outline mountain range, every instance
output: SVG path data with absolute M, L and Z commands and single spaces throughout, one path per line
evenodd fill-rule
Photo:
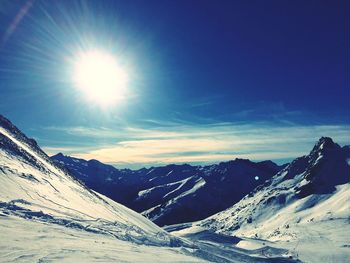
M 236 159 L 232 161 L 206 166 L 192 166 L 187 164 L 179 165 L 174 164 L 161 167 L 144 168 L 139 170 L 122 169 L 120 170 L 95 160 L 88 161 L 64 155 L 60 153 L 51 157 L 56 163 L 62 165 L 76 177 L 90 188 L 107 196 L 144 215 L 160 226 L 196 221 L 210 216 L 231 206 L 256 187 L 274 175 L 282 168 L 271 161 L 255 162 L 243 159 Z

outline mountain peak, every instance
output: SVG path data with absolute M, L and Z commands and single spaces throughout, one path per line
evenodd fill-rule
M 12 130 L 16 127 L 10 122 L 12 121 L 10 121 L 2 115 L 0 113 L 0 126 L 6 129 Z
M 322 151 L 330 149 L 336 149 L 341 147 L 331 139 L 333 138 L 327 137 L 321 137 L 315 145 L 311 153 Z
M 324 137 L 324 136 L 320 138 L 318 142 L 319 143 L 323 143 L 321 144 L 326 143 L 331 144 L 335 144 L 332 138 L 330 137 Z
M 51 157 L 51 158 L 58 157 L 64 157 L 63 153 L 60 152 L 56 154 L 52 156 Z

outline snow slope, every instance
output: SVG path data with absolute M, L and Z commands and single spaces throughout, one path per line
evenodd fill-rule
M 39 148 L 34 140 L 28 138 L 6 119 L 0 115 L 0 248 L 1 252 L 0 261 L 5 262 L 24 262 L 31 261 L 45 262 L 53 260 L 71 262 L 76 258 L 86 257 L 86 262 L 97 262 L 102 258 L 106 261 L 130 262 L 144 261 L 154 262 L 154 257 L 157 251 L 165 251 L 160 257 L 169 262 L 192 262 L 201 260 L 180 253 L 180 246 L 185 245 L 184 241 L 173 237 L 150 221 L 137 213 L 87 188 L 71 176 L 67 171 L 56 166 L 44 152 Z M 147 257 L 143 255 L 149 253 Z
M 94 160 L 88 161 L 59 154 L 52 157 L 57 163 L 65 166 L 77 178 L 82 181 L 89 187 L 141 213 L 160 226 L 198 220 L 205 218 L 229 207 L 266 180 L 270 178 L 282 168 L 270 161 L 255 163 L 248 160 L 239 159 L 218 164 L 205 166 L 177 165 L 169 165 L 162 167 L 155 167 L 147 169 L 134 170 L 124 169 L 120 170 Z M 258 181 L 254 178 L 258 176 Z
M 205 229 L 228 235 L 240 237 L 244 240 L 237 246 L 247 248 L 263 247 L 268 240 L 271 245 L 288 249 L 294 258 L 299 258 L 306 262 L 349 262 L 350 257 L 350 166 L 348 162 L 350 155 L 350 146 L 341 147 L 329 138 L 322 137 L 312 150 L 309 155 L 298 158 L 274 176 L 263 185 L 258 187 L 239 202 L 230 208 L 206 219 L 193 224 L 192 229 L 199 226 Z M 191 231 L 190 228 L 179 232 Z
M 0 262 L 61 262 L 65 262 L 69 263 L 74 262 L 147 262 L 151 263 L 158 262 L 180 263 L 189 262 L 206 262 L 206 261 L 190 256 L 188 251 L 184 248 L 180 247 L 152 246 L 143 245 L 130 242 L 122 241 L 110 235 L 89 232 L 68 227 L 61 225 L 20 218 L 16 216 L 10 216 L 1 212 L 0 215 Z

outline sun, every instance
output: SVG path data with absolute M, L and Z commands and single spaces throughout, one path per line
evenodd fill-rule
M 91 51 L 80 53 L 74 61 L 73 78 L 76 87 L 84 93 L 89 101 L 97 104 L 101 106 L 108 106 L 123 98 L 126 88 L 127 88 L 128 76 L 126 72 L 118 63 L 114 56 L 106 52 L 99 50 L 91 50 Z

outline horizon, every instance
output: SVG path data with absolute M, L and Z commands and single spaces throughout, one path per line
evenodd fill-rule
M 159 166 L 184 163 L 202 165 L 241 158 L 257 161 L 271 160 L 281 164 L 308 153 L 320 137 L 328 136 L 341 145 L 350 145 L 350 112 L 349 103 L 350 41 L 348 11 L 350 3 L 304 2 L 253 1 L 253 3 L 222 1 L 216 4 L 211 1 L 195 1 L 190 4 L 185 1 L 139 1 L 132 3 L 120 1 L 85 1 L 53 2 L 43 0 L 31 1 L 3 1 L 0 6 L 0 90 L 3 98 L 0 111 L 25 133 L 34 138 L 49 156 L 59 153 L 84 159 L 94 159 L 118 167 L 129 168 Z M 106 79 L 113 70 L 124 77 L 103 82 L 97 89 L 100 79 L 90 77 L 96 73 Z M 106 62 L 112 69 L 95 66 Z
M 295 158 L 291 158 L 272 160 L 267 159 L 265 160 L 253 160 L 246 158 L 241 158 L 237 157 L 233 159 L 221 160 L 214 162 L 194 162 L 188 163 L 184 162 L 170 163 L 159 163 L 159 165 L 153 163 L 148 165 L 139 164 L 135 164 L 131 165 L 130 164 L 110 163 L 104 163 L 114 167 L 118 169 L 127 169 L 134 170 L 147 169 L 161 167 L 165 167 L 171 165 L 187 165 L 203 167 L 213 165 L 217 165 L 222 163 L 235 161 L 239 160 L 243 160 L 258 163 L 267 161 L 271 161 L 277 165 L 282 166 L 290 164 Z M 63 154 L 60 152 L 53 155 L 49 155 L 50 159 L 58 155 L 61 155 L 65 157 L 73 158 L 86 161 L 97 161 L 103 164 L 103 162 L 97 159 L 86 159 L 78 157 Z M 336 144 L 337 144 L 341 147 L 350 146 L 350 145 L 340 145 L 336 142 L 330 137 L 323 136 L 314 144 L 314 148 L 323 138 L 328 138 L 332 140 Z M 296 157 L 296 158 L 306 156 L 311 152 L 313 148 L 312 147 L 308 152 L 300 156 Z

